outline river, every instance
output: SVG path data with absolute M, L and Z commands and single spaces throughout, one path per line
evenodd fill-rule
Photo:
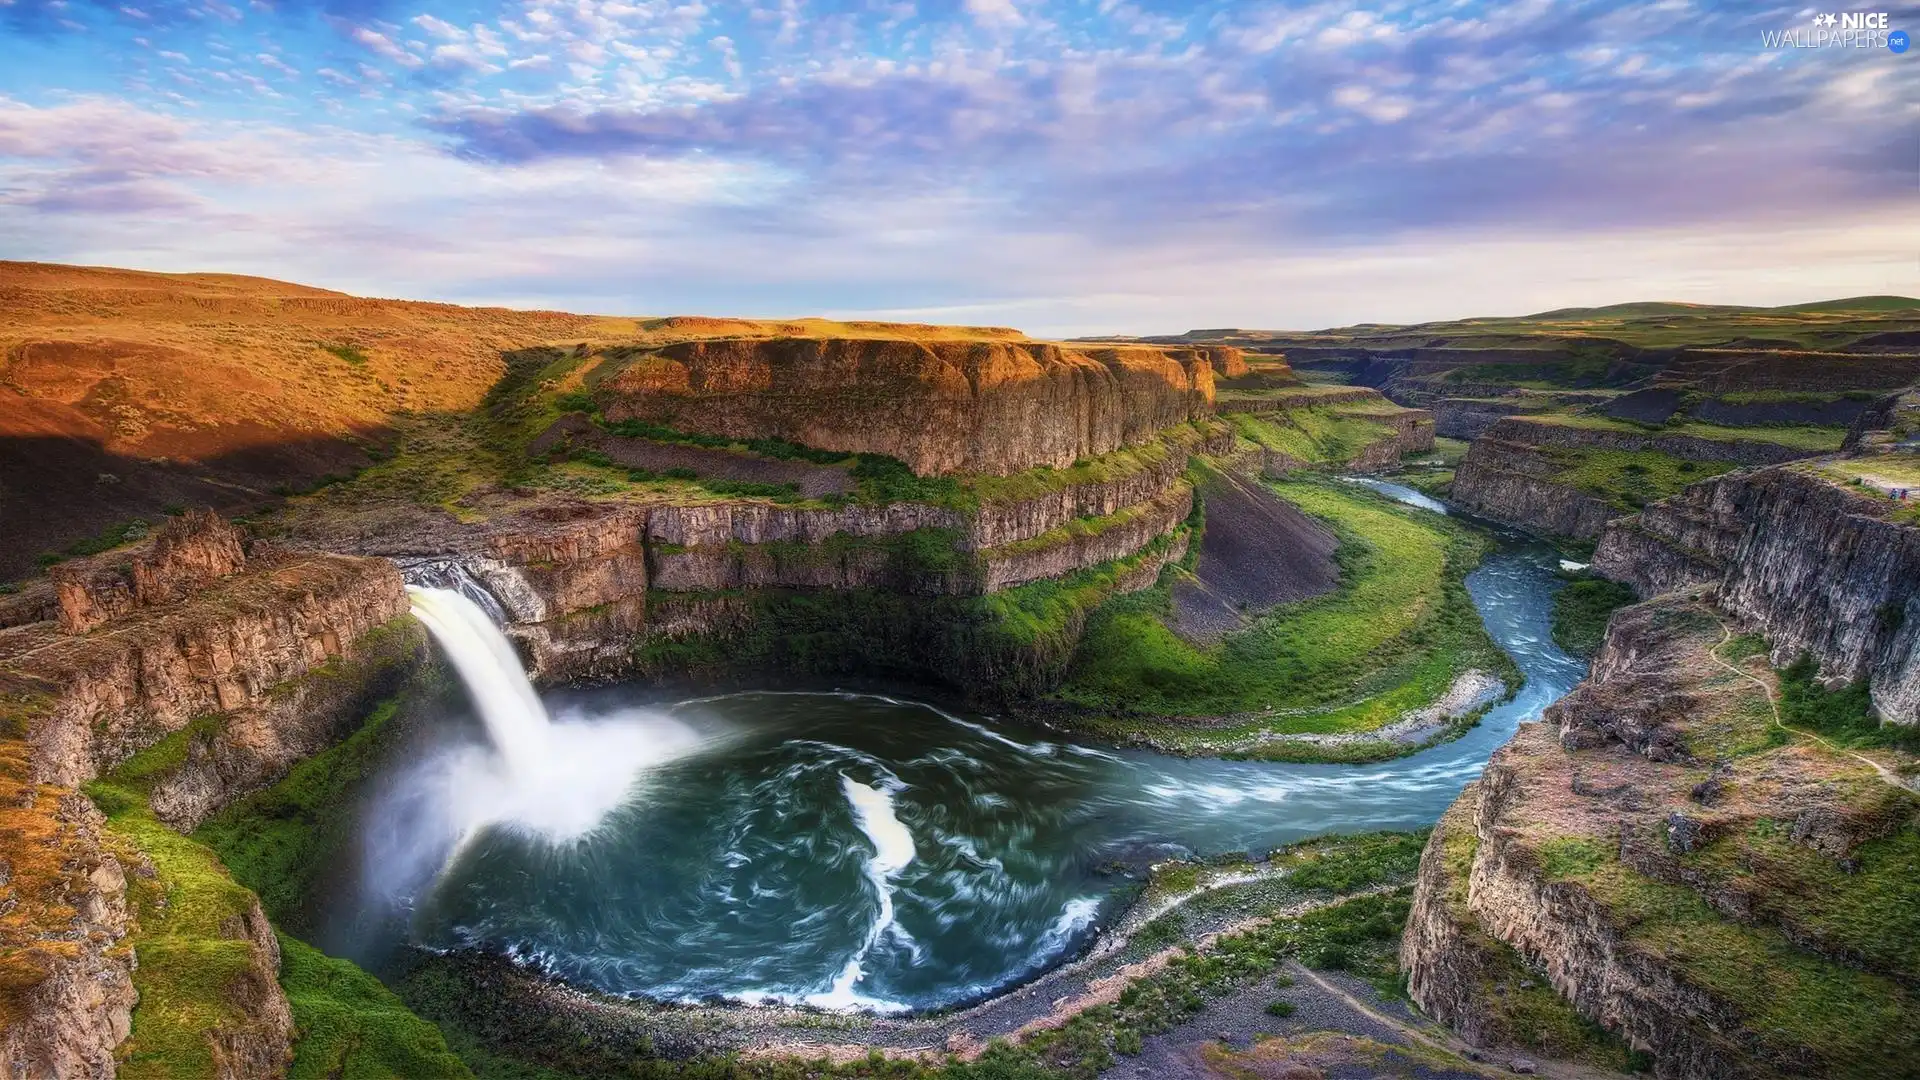
M 749 692 L 664 704 L 631 687 L 545 693 L 557 731 L 616 730 L 670 747 L 590 825 L 561 838 L 500 811 L 483 827 L 420 829 L 448 772 L 403 771 L 376 803 L 366 847 L 365 902 L 349 923 L 368 926 L 368 909 L 389 905 L 405 938 L 431 948 L 481 947 L 505 953 L 577 984 L 616 994 L 683 1000 L 791 1001 L 886 1010 L 935 1008 L 977 998 L 1028 978 L 1080 949 L 1121 910 L 1125 877 L 1114 869 L 1172 855 L 1266 851 L 1320 833 L 1419 828 L 1431 824 L 1511 733 L 1582 679 L 1586 667 L 1551 644 L 1548 624 L 1558 555 L 1548 546 L 1506 533 L 1466 584 L 1491 636 L 1516 660 L 1528 683 L 1461 738 L 1396 761 L 1370 765 L 1298 765 L 1183 758 L 1085 745 L 994 719 L 873 694 Z M 1394 498 L 1439 513 L 1444 507 L 1401 485 L 1364 481 Z M 485 803 L 464 780 L 459 795 Z

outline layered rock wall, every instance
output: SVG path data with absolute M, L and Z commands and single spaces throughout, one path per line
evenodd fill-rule
M 1432 414 L 1421 409 L 1405 409 L 1394 413 L 1371 415 L 1367 418 L 1393 427 L 1393 434 L 1368 444 L 1348 464 L 1355 471 L 1370 472 L 1396 468 L 1405 455 L 1428 452 L 1434 449 L 1436 428 Z
M 1609 528 L 1596 550 L 1594 569 L 1649 596 L 1692 585 L 1716 584 L 1723 606 L 1761 631 L 1773 645 L 1773 664 L 1783 667 L 1804 653 L 1819 661 L 1823 676 L 1839 682 L 1868 679 L 1874 705 L 1883 718 L 1900 723 L 1920 723 L 1920 527 L 1888 519 L 1895 505 L 1883 498 L 1857 493 L 1804 469 L 1781 467 L 1723 476 L 1699 483 Z
M 1209 415 L 1215 366 L 1231 367 L 1217 347 L 1065 346 L 1039 342 L 852 339 L 724 339 L 677 344 L 634 358 L 598 388 L 602 411 L 611 420 L 636 419 L 692 431 L 744 438 L 775 436 L 822 449 L 883 454 L 898 458 L 922 475 L 956 472 L 1006 475 L 1039 465 L 1059 466 L 1147 441 L 1168 427 Z
M 346 556 L 308 556 L 235 576 L 183 603 L 146 612 L 82 635 L 67 635 L 44 623 L 11 629 L 0 643 L 0 668 L 40 690 L 48 704 L 29 732 L 35 777 L 44 782 L 76 787 L 196 718 L 261 705 L 275 689 L 332 661 L 350 659 L 364 634 L 407 613 L 407 604 L 398 573 L 389 561 Z
M 1610 519 L 1625 511 L 1558 478 L 1564 469 L 1554 451 L 1653 451 L 1686 461 L 1768 465 L 1808 456 L 1810 452 L 1759 440 L 1718 441 L 1683 435 L 1656 435 L 1507 416 L 1495 422 L 1476 438 L 1456 471 L 1451 493 L 1455 502 L 1484 515 L 1541 532 L 1579 539 L 1598 538 Z
M 27 781 L 24 755 L 9 754 L 0 765 L 0 833 L 9 841 L 0 858 L 0 907 L 0 969 L 7 976 L 0 992 L 0 1069 L 9 1077 L 110 1077 L 115 1073 L 114 1050 L 129 1034 L 135 1000 L 132 949 L 124 942 L 132 926 L 126 896 L 126 867 L 101 842 L 102 816 L 83 795 Z M 7 752 L 21 746 L 16 742 L 0 744 Z
M 148 755 L 135 786 L 161 820 L 185 832 L 234 799 L 278 779 L 294 762 L 331 744 L 357 724 L 375 699 L 393 692 L 424 655 L 424 634 L 408 619 L 398 570 L 386 560 L 333 555 L 296 556 L 247 545 L 238 531 L 207 513 L 176 518 L 148 544 L 61 567 L 50 601 L 34 607 L 51 618 L 0 628 L 0 834 L 11 840 L 0 849 L 0 1065 L 12 1076 L 112 1076 L 116 1049 L 132 1030 L 136 970 L 129 935 L 148 932 L 146 911 L 166 912 L 166 886 L 130 834 L 108 829 L 91 801 L 73 789 L 171 737 L 179 745 Z M 282 1075 L 290 1062 L 294 1022 L 278 980 L 278 942 L 252 894 L 234 890 L 240 909 L 217 927 L 219 937 L 243 943 L 246 962 L 216 992 L 231 1014 L 206 1029 L 215 1075 L 234 1078 Z M 141 904 L 137 921 L 128 895 L 130 873 L 137 888 L 162 894 Z
M 1452 501 L 1468 510 L 1544 533 L 1583 539 L 1598 536 L 1608 520 L 1620 512 L 1607 501 L 1555 480 L 1560 466 L 1531 445 L 1498 438 L 1499 425 L 1494 430 L 1474 440 L 1467 455 L 1456 468 L 1450 495 Z
M 1507 952 L 1572 1008 L 1653 1057 L 1653 1073 L 1664 1080 L 1893 1076 L 1920 1051 L 1911 957 L 1837 914 L 1891 902 L 1873 892 L 1898 863 L 1881 864 L 1874 842 L 1913 827 L 1920 801 L 1849 756 L 1813 743 L 1775 740 L 1762 681 L 1731 677 L 1716 656 L 1736 622 L 1690 595 L 1672 595 L 1616 613 L 1589 678 L 1501 749 L 1439 823 L 1423 858 L 1400 957 L 1414 1001 L 1474 1040 L 1497 1043 L 1514 1038 L 1513 987 L 1491 975 Z
M 1683 460 L 1700 462 L 1727 461 L 1750 466 L 1773 464 L 1810 456 L 1814 453 L 1764 440 L 1716 440 L 1687 435 L 1642 433 L 1602 427 L 1592 427 L 1519 417 L 1509 417 L 1499 421 L 1488 430 L 1488 436 L 1501 441 L 1536 446 L 1627 451 L 1656 451 Z
M 1479 437 L 1500 421 L 1508 417 L 1525 413 L 1529 408 L 1522 403 L 1487 399 L 1463 398 L 1438 398 L 1427 403 L 1427 409 L 1434 415 L 1436 432 L 1439 436 L 1470 441 Z
M 1191 510 L 1191 491 L 1183 477 L 1191 455 L 1231 451 L 1234 434 L 1222 424 L 1177 424 L 1152 443 L 1066 473 L 1041 470 L 1008 482 L 973 506 L 954 507 L 905 502 L 882 505 L 790 506 L 740 498 L 681 504 L 552 500 L 453 535 L 432 537 L 438 552 L 392 553 L 404 562 L 458 562 L 498 598 L 534 673 L 541 680 L 615 679 L 635 670 L 634 642 L 657 635 L 665 615 L 648 611 L 649 597 L 745 589 L 886 590 L 915 596 L 966 596 L 1003 589 L 1132 555 L 1172 531 Z

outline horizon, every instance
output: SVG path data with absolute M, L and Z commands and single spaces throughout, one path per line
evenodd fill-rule
M 1603 305 L 1585 305 L 1515 314 L 1471 314 L 1455 318 L 1406 322 L 1365 321 L 1314 327 L 1255 326 L 1200 326 L 1133 333 L 1043 335 L 1029 332 L 1025 327 L 982 323 L 932 323 L 937 326 L 1011 329 L 1029 337 L 1064 341 L 1174 337 L 1213 333 L 1264 333 L 1310 335 L 1365 328 L 1411 329 L 1423 326 L 1462 323 L 1536 320 L 1563 312 L 1600 311 L 1613 307 L 1652 305 L 1755 311 L 1787 311 L 1817 305 L 1829 306 L 1852 301 L 1904 301 L 1903 307 L 1920 308 L 1920 298 L 1893 294 L 1863 294 L 1852 296 L 1806 299 L 1779 305 L 1757 305 L 1734 303 L 1708 303 L 1645 298 Z M 525 312 L 551 312 L 594 318 L 628 319 L 716 318 L 749 322 L 790 322 L 806 320 L 849 321 L 857 316 L 827 316 L 813 311 L 766 314 L 714 311 L 599 311 L 522 305 L 451 301 L 432 297 L 364 294 L 335 290 L 358 299 L 386 302 L 439 303 L 478 308 L 492 307 Z M 327 286 L 262 275 L 216 270 L 157 270 L 152 268 L 0 259 L 0 265 L 35 265 L 94 271 L 126 272 L 184 277 L 209 276 L 245 277 L 274 283 L 321 289 Z M 1874 309 L 1868 308 L 1838 308 L 1846 311 Z M 910 326 L 909 320 L 892 320 Z
M 668 3 L 657 0 L 320 0 L 313 4 L 11 0 L 0 14 L 15 62 L 0 77 L 0 220 L 20 258 L 185 272 L 244 273 L 364 295 L 573 311 L 641 311 L 1011 325 L 1043 337 L 1169 334 L 1175 326 L 1263 328 L 1406 324 L 1642 301 L 1778 306 L 1823 297 L 1920 293 L 1920 218 L 1912 210 L 1920 60 L 1885 49 L 1768 49 L 1764 37 L 1807 21 L 1800 5 L 1408 2 L 1376 5 L 969 0 L 939 3 Z

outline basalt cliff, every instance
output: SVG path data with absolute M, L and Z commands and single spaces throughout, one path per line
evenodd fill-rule
M 0 1057 L 9 1076 L 111 1076 L 139 994 L 168 994 L 170 977 L 201 978 L 222 1006 L 207 1018 L 204 1051 L 215 1074 L 235 1078 L 279 1074 L 289 1059 L 294 1027 L 279 981 L 279 944 L 252 894 L 233 889 L 203 932 L 213 951 L 181 973 L 169 959 L 169 930 L 176 918 L 152 864 L 127 833 L 109 830 L 96 801 L 121 806 L 113 794 L 78 790 L 133 759 L 140 763 L 130 779 L 160 828 L 190 829 L 208 815 L 285 774 L 294 763 L 338 741 L 424 657 L 424 637 L 408 619 L 398 570 L 387 560 L 273 551 L 206 511 L 172 519 L 149 540 L 106 556 L 64 564 L 52 578 L 0 600 L 0 833 L 7 841 L 1 866 L 0 963 L 6 972 Z
M 1604 526 L 1593 566 L 1648 599 L 1615 614 L 1587 681 L 1504 746 L 1438 825 L 1426 851 L 1401 955 L 1413 998 L 1421 1007 L 1483 1045 L 1529 1044 L 1528 1000 L 1541 983 L 1587 1018 L 1649 1055 L 1655 1076 L 1678 1078 L 1920 1076 L 1913 863 L 1920 846 L 1919 761 L 1903 733 L 1920 721 L 1913 690 L 1920 665 L 1920 525 L 1884 478 L 1912 470 L 1910 455 L 1889 454 L 1768 466 L 1715 477 Z
M 1588 426 L 1563 419 L 1513 416 L 1496 420 L 1482 429 L 1456 470 L 1450 497 L 1467 509 L 1541 533 L 1583 540 L 1597 539 L 1610 520 L 1644 504 L 1630 483 L 1636 477 L 1672 466 L 1680 475 L 1786 461 L 1816 453 L 1759 438 L 1705 438 L 1695 435 Z
M 1210 414 L 1215 366 L 1229 367 L 1238 351 L 1218 348 L 1070 347 L 1048 343 L 983 340 L 745 339 L 690 342 L 619 360 L 600 376 L 596 393 L 609 420 L 634 419 L 690 431 L 748 439 L 773 436 L 820 449 L 891 455 L 923 475 L 958 471 L 1002 475 L 1041 465 L 1061 466 L 1148 440 L 1166 428 Z

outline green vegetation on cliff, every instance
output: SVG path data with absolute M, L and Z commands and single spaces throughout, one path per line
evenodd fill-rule
M 147 763 L 137 755 L 122 772 L 89 785 L 87 792 L 108 816 L 107 841 L 129 867 L 151 866 L 151 876 L 136 870 L 128 875 L 128 894 L 137 927 L 129 937 L 138 961 L 133 983 L 139 996 L 131 1034 L 118 1050 L 121 1077 L 184 1080 L 215 1074 L 215 1038 L 246 1037 L 255 1027 L 263 980 L 271 980 L 273 972 L 261 970 L 254 944 L 244 935 L 256 901 L 251 892 L 233 881 L 212 851 L 171 829 L 151 814 L 139 777 Z
M 1587 577 L 1569 582 L 1554 595 L 1551 632 L 1554 642 L 1572 656 L 1590 657 L 1597 651 L 1604 637 L 1607 621 L 1615 610 L 1635 602 L 1637 598 L 1630 587 L 1604 579 Z
M 984 596 L 916 595 L 877 589 L 825 590 L 773 589 L 650 593 L 650 610 L 669 624 L 678 612 L 698 613 L 711 632 L 645 638 L 634 646 L 641 671 L 652 677 L 774 671 L 807 675 L 860 674 L 912 679 L 942 684 L 987 701 L 1028 699 L 1058 685 L 1090 611 L 1132 580 L 1157 574 L 1174 545 L 1187 543 L 1187 528 L 1154 540 L 1133 556 Z M 926 555 L 953 553 L 943 547 Z
M 1450 920 L 1460 928 L 1463 971 L 1471 971 L 1475 984 L 1475 1029 L 1486 1045 L 1512 1045 L 1556 1059 L 1581 1062 L 1614 1072 L 1642 1072 L 1652 1064 L 1645 1056 L 1630 1049 L 1623 1040 L 1582 1015 L 1555 991 L 1544 974 L 1530 966 L 1517 950 L 1483 931 L 1467 905 L 1467 890 L 1478 842 L 1469 816 L 1452 809 L 1435 828 L 1434 839 L 1441 853 L 1439 876 L 1435 883 Z M 1604 859 L 1605 853 L 1575 840 L 1568 847 L 1540 853 L 1550 873 L 1563 873 L 1568 860 L 1583 860 L 1593 853 Z
M 338 745 L 295 766 L 278 784 L 241 800 L 205 821 L 192 836 L 213 849 L 236 880 L 254 890 L 276 925 L 300 929 L 300 909 L 325 858 L 343 842 L 352 823 L 347 817 L 353 792 L 391 744 L 400 698 L 381 703 L 358 730 Z
M 1549 479 L 1601 499 L 1621 511 L 1631 511 L 1676 494 L 1691 484 L 1740 468 L 1734 461 L 1694 462 L 1655 450 L 1632 451 L 1582 448 L 1551 447 L 1541 450 L 1556 469 Z
M 1692 419 L 1682 415 L 1662 424 L 1646 424 L 1584 412 L 1564 411 L 1530 416 L 1526 419 L 1565 426 L 1651 436 L 1683 436 L 1722 443 L 1751 442 L 1768 442 L 1810 453 L 1831 452 L 1839 449 L 1846 432 L 1845 427 L 1801 424 L 1762 424 L 1734 427 Z
M 348 1077 L 370 1080 L 456 1080 L 474 1074 L 450 1048 L 440 1029 L 413 1013 L 395 993 L 350 961 L 331 957 L 285 933 L 279 936 L 282 959 L 280 978 L 295 1020 L 297 1037 L 289 1080 L 331 1080 Z
M 1091 618 L 1067 681 L 1052 697 L 1085 713 L 1088 727 L 1118 736 L 1137 732 L 1165 744 L 1215 750 L 1266 732 L 1327 734 L 1371 731 L 1437 699 L 1467 670 L 1478 669 L 1518 682 L 1509 661 L 1487 637 L 1462 582 L 1486 549 L 1481 536 L 1443 518 L 1420 514 L 1358 487 L 1315 482 L 1273 484 L 1276 492 L 1334 528 L 1341 538 L 1342 585 L 1327 596 L 1275 608 L 1213 646 L 1194 645 L 1170 630 L 1171 597 L 1166 585 L 1106 603 Z M 1255 753 L 1337 753 L 1336 747 L 1259 743 Z M 1211 720 L 1201 728 L 1155 720 L 1190 717 Z
M 1306 466 L 1341 466 L 1351 463 L 1368 446 L 1396 436 L 1397 430 L 1387 417 L 1407 411 L 1382 400 L 1307 405 L 1273 412 L 1236 412 L 1223 416 L 1241 437 L 1268 451 L 1282 454 Z
M 1685 983 L 1695 983 L 1738 1010 L 1741 1030 L 1763 1047 L 1763 1054 L 1782 1064 L 1820 1062 L 1813 1072 L 1838 1078 L 1911 1076 L 1911 1065 L 1920 1058 L 1920 999 L 1894 979 L 1845 965 L 1805 950 L 1775 927 L 1731 921 L 1692 888 L 1662 883 L 1609 858 L 1594 865 L 1568 865 L 1559 880 L 1579 883 L 1591 895 L 1630 948 L 1654 955 Z
M 258 1021 L 270 984 L 277 980 L 288 1001 L 294 1026 L 291 1077 L 450 1078 L 470 1075 L 436 1028 L 408 1012 L 398 998 L 349 961 L 330 958 L 286 933 L 277 934 L 280 970 L 268 968 L 261 941 L 275 936 L 266 921 L 289 918 L 306 899 L 320 856 L 341 839 L 350 790 L 369 768 L 399 705 L 391 700 L 376 708 L 365 725 L 344 743 L 297 766 L 284 781 L 220 813 L 188 838 L 155 817 L 147 802 L 151 785 L 184 761 L 192 740 L 222 723 L 219 717 L 206 717 L 159 741 L 85 789 L 108 819 L 108 838 L 129 866 L 151 865 L 152 874 L 129 873 L 129 892 L 138 925 L 130 938 L 138 959 L 133 1033 L 121 1049 L 120 1076 L 179 1080 L 214 1075 L 224 1045 L 235 1039 L 273 1045 Z

